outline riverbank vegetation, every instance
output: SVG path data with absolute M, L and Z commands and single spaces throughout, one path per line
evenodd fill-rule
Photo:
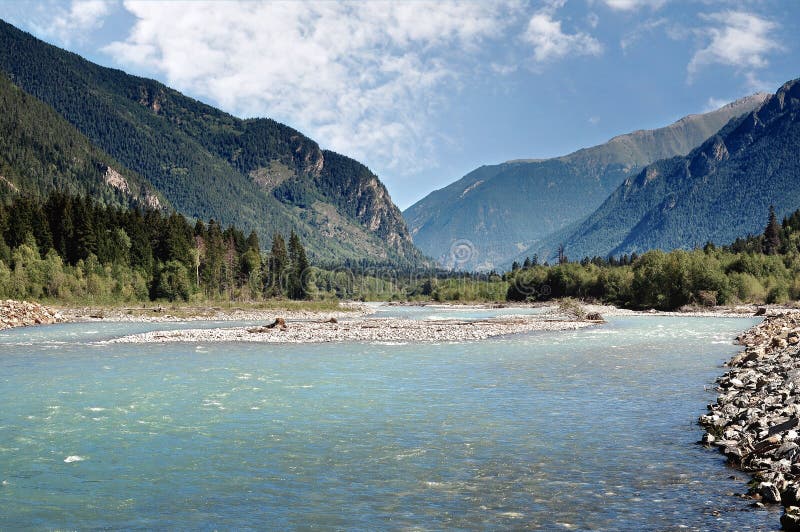
M 113 304 L 156 300 L 189 301 L 260 300 L 270 298 L 309 299 L 311 295 L 308 274 L 311 266 L 300 239 L 292 232 L 287 242 L 281 234 L 274 235 L 270 254 L 263 254 L 257 235 L 252 231 L 247 237 L 236 227 L 223 228 L 213 220 L 192 224 L 180 214 L 165 214 L 158 211 L 109 207 L 82 197 L 54 194 L 43 202 L 21 197 L 8 206 L 0 207 L 0 298 L 31 299 L 69 303 Z
M 640 256 L 596 257 L 572 262 L 562 255 L 557 265 L 542 264 L 533 256 L 504 274 L 401 270 L 356 264 L 314 266 L 296 234 L 273 235 L 268 250 L 263 248 L 257 235 L 232 227 L 224 228 L 214 221 L 192 223 L 181 215 L 149 210 L 114 208 L 77 196 L 54 194 L 42 202 L 18 196 L 12 204 L 0 205 L 0 298 L 29 299 L 65 304 L 115 305 L 159 301 L 192 304 L 268 304 L 274 300 L 327 301 L 346 299 L 381 301 L 532 302 L 571 298 L 601 302 L 629 308 L 672 310 L 688 305 L 709 306 L 742 303 L 781 303 L 800 298 L 800 211 L 779 223 L 771 211 L 764 234 L 741 238 L 724 247 L 708 243 L 702 250 L 648 251 Z

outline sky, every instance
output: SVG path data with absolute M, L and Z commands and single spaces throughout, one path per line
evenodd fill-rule
M 270 117 L 298 129 L 325 147 L 360 160 L 379 176 L 402 209 L 478 167 L 514 159 L 554 157 L 604 142 L 618 134 L 664 126 L 688 114 L 703 112 L 757 91 L 774 92 L 783 82 L 800 77 L 800 66 L 795 59 L 800 48 L 800 2 L 793 0 L 540 0 L 361 2 L 152 1 L 53 0 L 36 2 L 0 1 L 1 18 L 45 40 L 105 66 L 156 79 L 180 91 L 240 117 Z

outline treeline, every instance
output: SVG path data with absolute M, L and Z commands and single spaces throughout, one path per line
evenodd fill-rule
M 180 214 L 165 214 L 159 211 L 110 207 L 82 197 L 56 193 L 41 202 L 31 198 L 17 197 L 12 204 L 0 205 L 0 297 L 107 303 L 153 300 L 175 300 L 258 299 L 273 297 L 305 299 L 311 297 L 310 277 L 313 270 L 298 236 L 291 232 L 287 243 L 280 233 L 274 236 L 270 253 L 263 253 L 255 231 L 246 237 L 240 229 L 233 227 L 223 228 L 213 220 L 192 224 Z
M 709 306 L 742 302 L 755 303 L 783 303 L 800 298 L 800 210 L 778 223 L 772 208 L 764 234 L 738 239 L 729 246 L 717 247 L 709 242 L 701 249 L 664 252 L 659 250 L 649 251 L 639 256 L 612 259 L 586 258 L 580 262 L 564 262 L 554 266 L 537 265 L 532 259 L 503 277 L 508 282 L 507 297 L 508 301 L 543 300 L 565 297 L 592 299 L 630 308 L 672 310 L 687 305 L 702 305 Z

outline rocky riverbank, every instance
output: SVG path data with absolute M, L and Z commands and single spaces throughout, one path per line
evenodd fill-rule
M 700 424 L 708 431 L 703 438 L 704 443 L 717 446 L 732 465 L 752 475 L 749 494 L 754 498 L 765 503 L 782 504 L 787 508 L 780 521 L 785 530 L 800 530 L 800 312 L 787 312 L 765 317 L 764 321 L 741 335 L 737 340 L 746 348 L 727 363 L 731 369 L 717 380 L 719 395 L 715 404 L 709 405 L 709 414 L 700 417 Z
M 507 317 L 468 321 L 447 319 L 437 320 L 417 320 L 394 318 L 359 318 L 341 321 L 336 320 L 316 321 L 297 321 L 285 320 L 285 326 L 246 327 L 161 331 L 132 335 L 110 340 L 110 343 L 222 342 L 307 343 L 344 342 L 396 343 L 409 342 L 442 343 L 481 340 L 498 336 L 536 331 L 573 330 L 589 326 L 598 322 L 572 320 L 561 318 L 533 316 L 505 316 Z
M 0 330 L 16 327 L 20 327 L 44 324 L 51 324 L 65 321 L 63 317 L 57 312 L 52 309 L 38 304 L 25 301 L 5 300 L 0 302 Z

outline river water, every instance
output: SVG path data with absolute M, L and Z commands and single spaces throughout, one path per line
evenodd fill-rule
M 535 333 L 479 342 L 444 345 L 280 345 L 226 344 L 95 345 L 95 341 L 146 330 L 176 328 L 175 324 L 71 324 L 0 332 L 0 529 L 180 528 L 185 529 L 454 529 L 757 530 L 776 526 L 778 510 L 750 510 L 748 501 L 731 495 L 745 490 L 746 477 L 725 466 L 722 456 L 694 443 L 703 435 L 695 420 L 715 398 L 710 386 L 736 348 L 734 335 L 756 323 L 751 319 L 652 317 L 618 317 L 599 327 L 570 332 Z M 436 318 L 438 310 L 384 310 L 420 319 Z

